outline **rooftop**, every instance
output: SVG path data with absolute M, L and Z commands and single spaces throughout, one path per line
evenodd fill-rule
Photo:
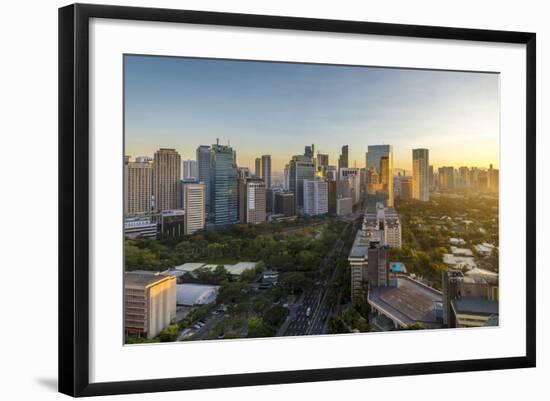
M 129 285 L 140 286 L 146 287 L 155 283 L 171 277 L 169 276 L 163 275 L 157 272 L 139 271 L 133 271 L 131 272 L 125 272 L 124 281 L 125 285 Z
M 492 315 L 498 315 L 499 312 L 498 307 L 498 302 L 485 299 L 481 298 L 459 298 L 452 301 L 453 308 L 457 314 L 469 314 Z
M 416 323 L 420 323 L 426 328 L 438 328 L 442 327 L 442 322 L 436 316 L 436 304 L 442 302 L 442 293 L 415 280 L 405 277 L 397 277 L 396 281 L 397 285 L 392 287 L 371 287 L 368 294 L 369 302 L 390 318 L 398 320 L 407 326 Z
M 219 291 L 219 286 L 198 284 L 177 284 L 176 289 L 177 305 L 191 305 L 208 304 L 215 301 Z

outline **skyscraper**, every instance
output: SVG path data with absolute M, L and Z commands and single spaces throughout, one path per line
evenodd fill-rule
M 255 177 L 260 178 L 261 178 L 261 167 L 262 159 L 260 158 L 256 158 L 255 161 L 255 168 L 254 173 Z
M 198 172 L 197 161 L 195 160 L 184 160 L 182 163 L 182 179 L 198 179 Z
M 303 211 L 304 215 L 313 216 L 327 214 L 328 212 L 328 186 L 326 181 L 318 180 L 304 180 L 304 196 L 304 204 Z
M 320 168 L 324 170 L 329 164 L 329 155 L 327 154 L 320 154 L 320 152 L 317 156 L 317 164 L 318 168 Z
M 274 210 L 276 214 L 282 214 L 286 217 L 295 216 L 295 207 L 294 194 L 291 192 L 279 192 L 275 194 L 275 205 Z
M 367 164 L 366 168 L 373 168 L 380 176 L 380 183 L 382 186 L 382 191 L 386 192 L 387 200 L 387 207 L 393 207 L 393 149 L 392 145 L 369 145 L 366 157 Z M 386 157 L 385 161 L 381 161 L 383 157 Z
M 439 177 L 439 182 L 440 188 L 441 190 L 445 190 L 454 189 L 454 168 L 452 167 L 441 167 L 438 169 Z
M 196 156 L 198 172 L 198 177 L 199 181 L 205 183 L 205 210 L 209 213 L 210 203 L 211 186 L 210 183 L 210 147 L 208 146 L 202 145 L 197 148 L 196 152 Z
M 238 221 L 238 198 L 237 175 L 237 169 L 234 160 L 234 153 L 232 147 L 217 144 L 211 146 L 210 161 L 210 180 L 211 192 L 210 196 L 211 208 L 211 220 L 214 225 L 222 225 L 233 224 Z
M 342 148 L 341 154 L 339 158 L 338 164 L 338 168 L 346 168 L 349 166 L 348 163 L 348 145 L 344 145 Z
M 429 201 L 429 149 L 412 149 L 413 165 L 413 198 L 422 201 Z
M 289 190 L 295 194 L 296 211 L 299 213 L 303 212 L 304 202 L 303 196 L 304 180 L 313 180 L 315 176 L 315 173 L 313 161 L 309 157 L 302 155 L 295 155 L 289 163 Z
M 128 215 L 147 213 L 151 212 L 152 200 L 152 194 L 153 190 L 152 186 L 153 172 L 152 164 L 148 162 L 141 163 L 135 162 L 129 162 L 124 167 L 125 185 L 124 213 Z
M 205 190 L 205 183 L 185 183 L 183 186 L 184 208 L 185 212 L 185 234 L 192 234 L 197 231 L 204 229 L 205 223 L 205 201 L 206 197 Z
M 180 178 L 180 172 L 181 158 L 178 152 L 173 149 L 167 149 L 161 148 L 154 154 L 153 177 L 153 193 L 155 205 L 155 210 L 159 211 L 177 209 L 178 190 L 178 186 Z
M 311 159 L 315 158 L 314 157 L 314 144 L 310 145 L 312 146 L 305 146 L 304 155 L 305 156 L 310 158 Z
M 285 191 L 289 191 L 290 189 L 290 167 L 288 163 L 287 165 L 285 165 L 283 172 L 283 188 Z
M 244 223 L 248 223 L 255 224 L 264 222 L 266 219 L 266 193 L 265 184 L 263 180 L 259 178 L 251 178 L 239 181 L 239 220 Z
M 261 177 L 264 181 L 265 185 L 266 190 L 267 189 L 271 187 L 271 156 L 269 155 L 262 155 L 261 160 Z

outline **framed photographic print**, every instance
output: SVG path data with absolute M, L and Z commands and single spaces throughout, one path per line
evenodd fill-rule
M 531 33 L 208 12 L 77 4 L 59 9 L 59 391 L 74 396 L 82 396 L 533 367 L 535 361 L 535 34 Z

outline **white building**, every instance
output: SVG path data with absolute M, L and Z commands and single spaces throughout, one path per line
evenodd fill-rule
M 205 183 L 186 183 L 183 188 L 185 219 L 185 234 L 192 234 L 197 231 L 204 229 L 205 221 L 205 203 L 206 199 L 205 188 Z
M 353 205 L 353 200 L 350 196 L 346 198 L 338 198 L 336 201 L 336 214 L 339 216 L 343 216 L 348 215 L 352 213 Z
M 360 200 L 361 196 L 360 185 L 360 168 L 353 168 L 347 167 L 345 168 L 340 168 L 339 173 L 339 180 L 341 184 L 340 195 L 342 197 L 351 197 L 353 201 L 353 204 L 357 204 Z M 349 190 L 349 193 L 346 191 Z M 347 188 L 345 187 L 347 184 Z
M 327 214 L 328 212 L 328 185 L 326 181 L 314 180 L 304 180 L 304 187 L 303 191 L 304 199 L 304 207 L 303 211 L 305 215 L 313 216 Z

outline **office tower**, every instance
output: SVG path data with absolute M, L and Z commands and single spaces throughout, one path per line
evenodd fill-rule
M 289 163 L 289 190 L 295 194 L 295 208 L 297 213 L 302 213 L 304 204 L 303 190 L 304 186 L 304 180 L 313 180 L 315 176 L 315 171 L 313 162 L 309 157 L 301 155 L 295 155 Z
M 199 181 L 205 183 L 205 208 L 206 212 L 209 212 L 210 206 L 210 196 L 211 192 L 210 177 L 210 147 L 208 146 L 202 145 L 197 148 L 196 152 L 196 156 L 198 172 L 198 177 Z
M 233 224 L 238 221 L 238 200 L 237 169 L 234 160 L 234 153 L 232 148 L 225 145 L 221 145 L 218 143 L 211 146 L 210 171 L 210 178 L 211 192 L 210 199 L 211 205 L 210 209 L 211 215 L 211 220 L 214 225 L 224 225 Z
M 325 170 L 325 169 L 329 164 L 329 155 L 327 154 L 322 154 L 318 153 L 317 158 L 317 164 L 318 168 L 322 169 L 323 173 Z
M 205 223 L 205 213 L 206 187 L 204 183 L 185 183 L 183 186 L 183 195 L 184 201 L 183 201 L 185 213 L 185 234 L 192 234 L 197 231 L 204 229 Z
M 325 167 L 324 176 L 326 179 L 336 181 L 338 178 L 338 171 L 336 167 L 336 166 L 329 165 Z
M 271 156 L 269 155 L 262 155 L 261 158 L 261 177 L 264 181 L 266 189 L 271 187 Z
M 342 147 L 341 155 L 340 155 L 338 163 L 338 168 L 346 168 L 349 166 L 348 163 L 348 145 L 346 145 Z
M 256 158 L 255 161 L 255 172 L 254 174 L 256 178 L 261 178 L 262 174 L 262 159 L 260 158 Z
M 252 178 L 239 181 L 239 222 L 255 224 L 264 222 L 266 219 L 266 193 L 265 184 L 263 180 L 259 178 Z
M 153 171 L 152 164 L 148 162 L 141 163 L 135 162 L 128 162 L 124 167 L 125 190 L 124 215 L 132 215 L 152 212 L 151 211 L 152 201 L 152 187 Z
M 126 272 L 124 276 L 124 318 L 125 334 L 139 337 L 152 338 L 159 334 L 164 328 L 174 322 L 176 318 L 176 277 L 163 275 L 154 272 L 148 273 Z
M 195 160 L 183 160 L 182 163 L 182 173 L 181 175 L 182 179 L 198 179 L 198 172 L 197 161 Z
M 467 166 L 463 166 L 459 168 L 458 172 L 459 174 L 461 187 L 463 187 L 467 188 L 471 187 L 470 174 L 470 170 Z
M 429 201 L 429 149 L 412 149 L 413 167 L 413 198 L 422 201 Z
M 295 205 L 294 194 L 291 192 L 280 192 L 275 194 L 275 214 L 282 214 L 286 217 L 294 216 L 296 214 L 295 209 Z
M 341 168 L 339 171 L 339 180 L 340 188 L 339 197 L 351 197 L 355 206 L 360 200 L 361 191 L 360 190 L 360 168 Z
M 328 186 L 326 181 L 317 180 L 313 179 L 314 180 L 304 180 L 304 196 L 304 204 L 303 211 L 304 215 L 313 216 L 327 214 L 328 212 Z
M 172 209 L 170 210 L 163 210 L 159 213 L 158 217 L 159 227 L 159 232 L 162 238 L 179 238 L 185 234 L 185 211 L 180 209 Z
M 401 248 L 402 244 L 402 231 L 399 217 L 393 208 L 387 208 L 384 212 L 383 226 L 384 236 L 384 244 L 392 248 Z
M 178 152 L 173 149 L 164 149 L 160 148 L 154 155 L 153 175 L 153 193 L 155 205 L 154 209 L 158 211 L 175 209 L 177 208 L 178 190 L 178 186 L 180 178 L 180 174 L 181 158 Z
M 393 149 L 392 145 L 369 145 L 367 154 L 366 155 L 367 163 L 366 167 L 367 169 L 371 168 L 379 175 L 380 183 L 382 187 L 382 192 L 385 192 L 386 196 L 386 202 L 388 207 L 393 207 Z M 371 174 L 371 183 L 376 184 L 372 182 L 372 171 Z
M 272 213 L 274 212 L 275 204 L 275 197 L 276 193 L 285 191 L 282 187 L 272 187 L 268 189 L 266 189 L 266 212 L 268 213 Z
M 283 172 L 283 188 L 285 191 L 289 191 L 290 189 L 290 168 L 288 164 L 286 165 L 285 166 Z
M 429 173 L 428 172 L 429 180 L 429 189 L 430 191 L 434 191 L 436 187 L 435 182 L 435 177 L 433 165 L 429 165 L 429 169 L 428 167 Z
M 447 190 L 454 189 L 454 168 L 452 167 L 441 167 L 438 169 L 439 177 L 439 185 L 441 190 Z
M 351 214 L 353 210 L 353 199 L 351 198 L 339 198 L 337 199 L 336 200 L 336 215 L 339 216 L 343 216 Z
M 185 185 L 190 184 L 194 184 L 199 183 L 199 182 L 198 178 L 191 178 L 187 179 L 181 179 L 178 184 L 178 191 L 177 208 L 180 209 L 184 209 L 185 205 L 185 192 L 184 194 Z
M 246 179 L 251 177 L 250 169 L 247 167 L 238 167 L 238 178 L 242 180 Z
M 328 213 L 331 215 L 335 215 L 337 212 L 337 182 L 334 180 L 327 180 L 328 196 Z
M 412 199 L 412 192 L 413 194 L 412 185 L 412 177 L 401 177 L 400 182 L 400 198 L 404 200 L 408 200 Z
M 387 287 L 389 283 L 389 261 L 388 248 L 380 244 L 380 242 L 370 241 L 369 247 L 367 252 L 368 256 L 368 279 L 370 287 Z
M 311 159 L 315 158 L 314 157 L 314 144 L 310 145 L 312 146 L 305 146 L 304 155 L 305 156 Z
M 498 193 L 499 191 L 499 170 L 497 169 L 493 169 L 493 165 L 491 164 L 490 163 L 490 167 L 487 173 L 487 180 L 488 190 L 493 193 Z

